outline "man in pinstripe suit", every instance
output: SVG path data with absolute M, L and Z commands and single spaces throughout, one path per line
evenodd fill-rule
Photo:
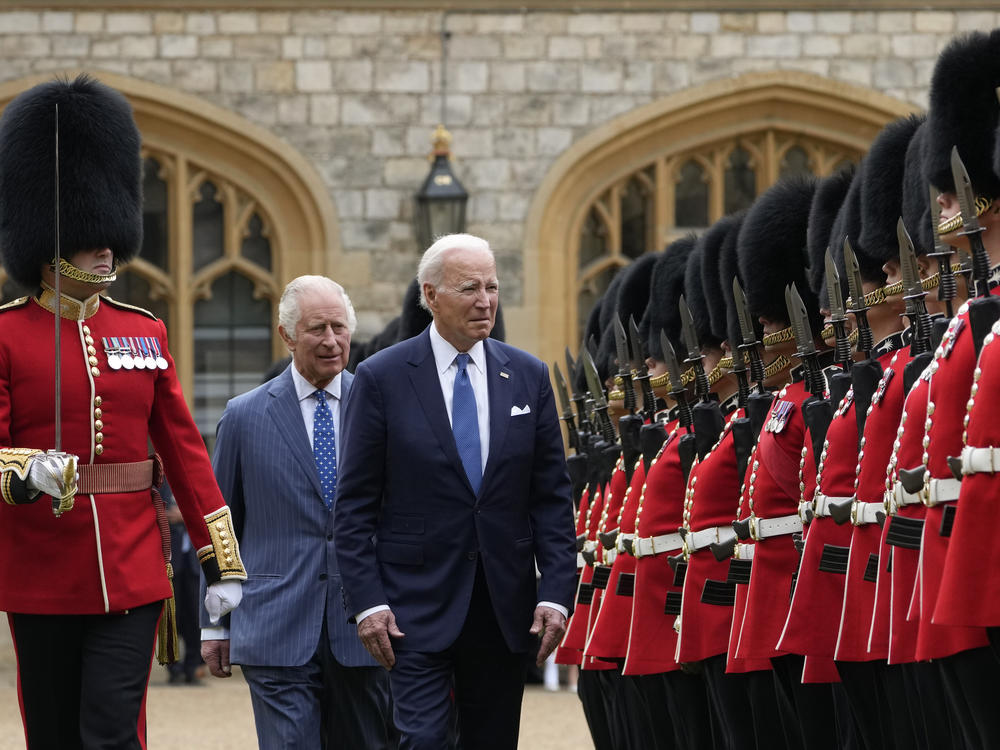
M 213 465 L 221 489 L 231 509 L 248 573 L 240 615 L 231 617 L 225 628 L 203 628 L 202 653 L 214 676 L 230 677 L 230 662 L 240 664 L 250 688 L 260 748 L 387 748 L 393 745 L 387 674 L 368 654 L 347 621 L 334 543 L 332 511 L 336 484 L 336 456 L 342 406 L 349 397 L 353 376 L 344 369 L 349 357 L 350 339 L 357 321 L 350 300 L 340 285 L 323 276 L 301 276 L 288 284 L 279 303 L 279 332 L 292 355 L 292 364 L 274 379 L 230 401 L 219 423 Z

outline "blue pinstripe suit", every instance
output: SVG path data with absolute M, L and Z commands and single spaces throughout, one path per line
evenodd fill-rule
M 347 620 L 333 534 L 334 513 L 326 508 L 313 453 L 303 419 L 290 366 L 276 378 L 229 401 L 219 423 L 213 465 L 219 486 L 231 509 L 249 579 L 244 584 L 242 605 L 229 617 L 231 662 L 243 665 L 254 693 L 248 665 L 268 666 L 280 681 L 281 672 L 272 668 L 300 667 L 313 659 L 324 632 L 337 663 L 344 667 L 377 667 Z M 345 370 L 341 376 L 341 403 L 348 402 L 353 376 Z M 295 712 L 301 708 L 281 706 L 280 712 Z M 378 670 L 384 683 L 384 671 Z

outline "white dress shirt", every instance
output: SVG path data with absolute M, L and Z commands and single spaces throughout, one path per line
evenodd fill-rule
M 318 402 L 313 395 L 317 389 L 301 375 L 293 364 L 290 368 L 294 385 L 310 446 L 313 446 L 314 436 L 314 422 L 315 412 Z M 331 413 L 335 430 L 335 441 L 339 440 L 341 423 L 341 389 L 342 371 L 324 388 L 328 396 L 327 403 Z M 202 640 L 223 640 L 229 638 L 229 629 L 223 626 L 202 627 L 201 633 Z
M 485 348 L 483 341 L 478 341 L 467 351 L 471 358 L 466 369 L 475 395 L 479 428 L 481 453 L 481 467 L 484 474 L 489 454 L 490 421 Z M 436 321 L 430 325 L 429 335 L 436 368 L 439 378 L 450 424 L 452 420 L 452 409 L 454 382 L 458 372 L 457 358 L 459 351 L 441 336 L 436 327 Z M 386 605 L 379 605 L 362 611 L 355 616 L 358 623 L 375 612 L 391 609 Z M 551 602 L 539 602 L 539 604 L 552 608 L 567 616 L 568 610 L 561 605 Z

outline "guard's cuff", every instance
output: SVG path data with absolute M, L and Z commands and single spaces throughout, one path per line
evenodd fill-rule
M 33 456 L 41 454 L 42 450 L 21 448 L 0 449 L 0 499 L 11 505 L 30 502 L 39 492 L 32 492 L 28 487 L 26 482 L 29 468 Z
M 229 506 L 225 506 L 205 517 L 206 524 L 212 544 L 198 549 L 198 556 L 207 584 L 227 579 L 246 580 L 247 575 L 239 554 L 239 547 L 233 527 Z

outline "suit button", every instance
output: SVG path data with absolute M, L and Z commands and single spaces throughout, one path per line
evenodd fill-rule
M 319 575 L 319 580 L 326 580 L 328 576 L 327 575 L 326 573 L 322 573 L 320 574 Z
M 466 554 L 469 561 L 475 561 L 477 557 L 477 552 L 473 551 Z
M 327 535 L 327 539 L 328 541 L 332 541 L 333 539 L 333 534 L 331 533 Z

